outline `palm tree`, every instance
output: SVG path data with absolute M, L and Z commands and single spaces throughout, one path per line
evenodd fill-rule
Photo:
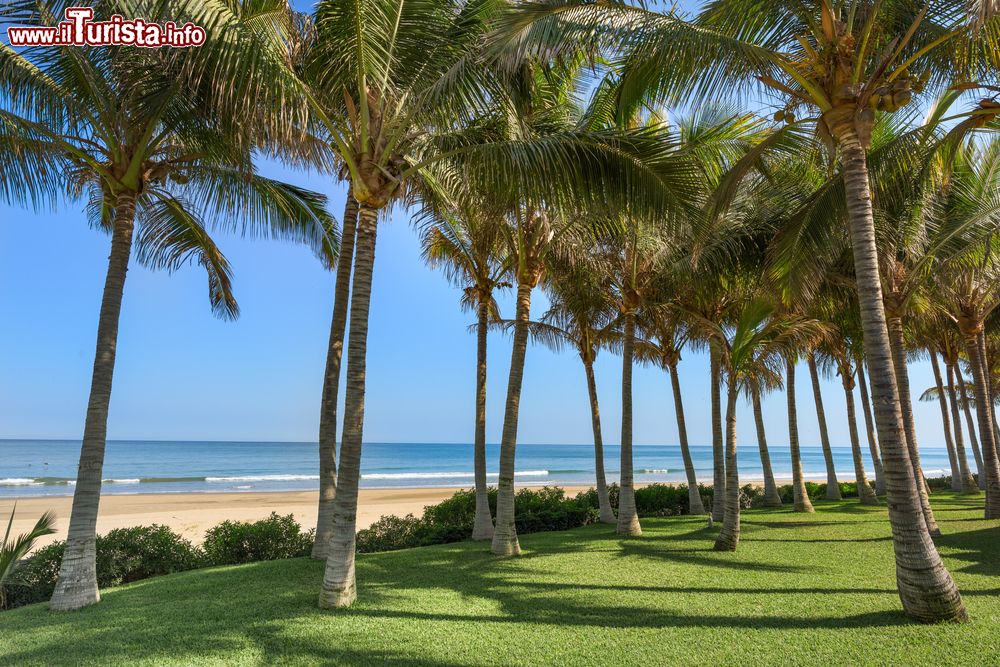
M 620 336 L 616 329 L 618 322 L 602 289 L 599 270 L 585 257 L 574 257 L 567 261 L 551 261 L 545 285 L 551 306 L 539 320 L 530 322 L 529 329 L 532 340 L 557 351 L 567 346 L 576 351 L 583 364 L 588 392 L 594 442 L 595 470 L 596 474 L 595 487 L 598 499 L 599 519 L 602 523 L 614 524 L 617 520 L 609 499 L 604 463 L 603 440 L 594 365 L 599 352 L 603 348 L 618 349 Z M 508 321 L 502 324 L 508 330 L 513 328 L 514 322 Z
M 865 374 L 865 368 L 862 353 L 858 352 L 855 357 L 855 366 L 862 404 L 862 410 L 866 427 L 867 440 L 876 475 L 876 494 L 880 496 L 886 493 L 884 470 L 882 464 L 881 454 L 879 450 Z
M 36 540 L 41 537 L 55 533 L 54 522 L 54 516 L 50 513 L 44 513 L 29 532 L 12 538 L 11 530 L 16 510 L 16 502 L 14 503 L 3 540 L 0 544 L 0 610 L 6 606 L 6 592 L 10 586 L 16 582 L 16 568 L 20 560 L 24 558 L 32 549 Z
M 493 520 L 488 498 L 486 462 L 486 413 L 487 337 L 489 322 L 499 320 L 500 314 L 494 295 L 496 289 L 511 286 L 501 278 L 505 262 L 501 249 L 500 225 L 485 214 L 488 207 L 481 202 L 470 204 L 458 204 L 453 210 L 425 207 L 426 224 L 423 233 L 423 250 L 425 260 L 432 266 L 443 267 L 449 280 L 462 288 L 462 307 L 476 312 L 477 352 L 474 436 L 474 469 L 476 505 L 472 539 L 477 540 L 491 539 L 494 531 Z
M 776 317 L 777 307 L 769 301 L 758 297 L 737 305 L 733 314 L 734 324 L 730 327 L 722 327 L 708 319 L 695 316 L 695 321 L 719 344 L 727 375 L 726 448 L 726 484 L 725 511 L 722 529 L 715 543 L 715 550 L 735 551 L 739 543 L 740 525 L 739 483 L 736 434 L 736 409 L 738 393 L 765 378 L 774 383 L 779 376 L 780 358 L 809 344 L 824 332 L 819 322 L 799 317 Z
M 307 241 L 331 264 L 336 251 L 323 196 L 255 174 L 249 157 L 255 148 L 274 151 L 276 146 L 258 145 L 254 132 L 277 143 L 301 139 L 300 132 L 275 130 L 300 118 L 293 104 L 284 100 L 290 76 L 287 54 L 278 33 L 292 30 L 292 14 L 277 10 L 266 23 L 252 20 L 262 6 L 152 3 L 148 20 L 186 20 L 212 28 L 204 48 L 155 51 L 121 47 L 0 49 L 0 68 L 5 84 L 0 150 L 8 151 L 4 164 L 19 164 L 13 175 L 41 201 L 56 198 L 61 190 L 72 198 L 85 198 L 91 225 L 111 235 L 110 253 L 98 324 L 95 360 L 66 549 L 50 607 L 57 610 L 75 609 L 99 601 L 95 565 L 96 527 L 120 314 L 127 268 L 132 259 L 148 267 L 170 271 L 195 261 L 207 269 L 211 307 L 220 318 L 237 317 L 230 266 L 207 232 L 210 227 L 223 227 L 254 235 L 279 236 Z M 46 25 L 59 7 L 45 3 L 8 2 L 2 13 L 23 24 Z M 7 192 L 11 171 L 2 169 L 0 191 Z M 41 169 L 42 179 L 21 181 L 22 174 Z M 111 2 L 98 12 L 116 13 L 119 4 Z
M 346 324 L 358 213 L 358 204 L 348 188 L 346 196 L 341 238 L 334 289 L 334 299 L 323 384 L 319 425 L 319 494 L 317 522 L 311 558 L 318 560 L 326 560 L 333 528 L 333 510 L 336 493 L 336 436 L 340 373 Z
M 977 465 L 978 479 L 978 487 L 981 491 L 985 491 L 986 487 L 986 479 L 983 459 L 977 435 L 976 424 L 976 420 L 972 418 L 971 405 L 974 401 L 969 400 L 965 382 L 961 370 L 960 365 L 956 363 L 954 367 L 954 371 L 957 382 L 958 392 L 963 409 L 971 445 Z
M 347 376 L 332 537 L 319 604 L 323 607 L 349 606 L 356 597 L 354 550 L 363 427 L 367 334 L 377 222 L 394 202 L 413 200 L 431 179 L 456 173 L 485 192 L 497 193 L 501 201 L 545 200 L 550 205 L 582 202 L 597 206 L 630 200 L 662 202 L 668 192 L 662 173 L 638 165 L 643 151 L 659 149 L 649 138 L 563 125 L 546 134 L 544 143 L 531 133 L 512 133 L 511 128 L 526 125 L 512 113 L 518 88 L 507 84 L 532 69 L 524 68 L 514 75 L 495 67 L 482 51 L 495 14 L 505 6 L 499 0 L 404 2 L 400 0 L 381 2 L 327 0 L 317 7 L 314 39 L 303 71 L 310 84 L 311 111 L 350 178 L 351 192 L 359 206 L 349 324 Z M 517 418 L 506 420 L 499 485 L 498 520 L 494 540 L 508 536 L 505 518 L 512 506 L 512 455 Z M 520 369 L 509 393 L 508 407 L 516 413 Z M 549 114 L 545 120 L 560 120 L 559 114 Z
M 562 56 L 574 50 L 573 41 L 586 34 L 589 49 L 595 38 L 625 54 L 620 60 L 622 105 L 628 107 L 638 97 L 657 100 L 672 96 L 693 99 L 734 93 L 748 98 L 759 92 L 761 85 L 788 100 L 777 117 L 793 123 L 803 114 L 840 158 L 846 216 L 863 327 L 865 355 L 871 376 L 876 423 L 882 451 L 897 564 L 897 584 L 905 613 L 920 621 L 965 620 L 967 616 L 961 597 L 930 538 L 918 482 L 908 451 L 897 381 L 881 287 L 867 155 L 877 109 L 891 114 L 924 89 L 925 81 L 947 80 L 958 68 L 945 47 L 965 35 L 966 4 L 955 1 L 922 6 L 903 0 L 841 4 L 824 1 L 809 5 L 786 4 L 764 0 L 716 0 L 707 4 L 692 23 L 678 16 L 617 3 L 600 7 L 582 2 L 528 5 L 511 23 L 512 43 L 516 38 L 520 51 Z
M 811 381 L 823 454 L 825 460 L 827 475 L 827 485 L 825 497 L 828 500 L 841 500 L 842 498 L 836 473 L 828 432 L 825 413 L 822 400 L 818 371 L 814 353 L 810 351 L 806 355 Z
M 678 367 L 681 357 L 681 352 L 688 339 L 688 333 L 684 327 L 674 304 L 663 303 L 644 308 L 640 313 L 640 326 L 644 335 L 643 339 L 636 342 L 636 358 L 643 362 L 654 364 L 669 373 L 680 447 L 687 481 L 690 513 L 695 515 L 706 514 L 702 500 L 688 440 L 686 422 Z
M 753 411 L 764 480 L 764 507 L 781 507 L 783 504 L 775 482 L 768 448 L 761 404 L 761 397 L 760 382 L 750 382 L 749 383 Z M 775 384 L 775 388 L 780 387 L 780 378 Z

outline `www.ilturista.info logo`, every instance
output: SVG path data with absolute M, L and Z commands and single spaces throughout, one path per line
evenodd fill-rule
M 162 24 L 150 22 L 140 18 L 127 20 L 120 15 L 114 15 L 107 21 L 92 21 L 94 10 L 90 7 L 70 7 L 65 10 L 66 20 L 53 27 L 8 27 L 7 34 L 11 46 L 133 46 L 146 48 L 199 46 L 204 43 L 206 34 L 203 28 L 189 22 L 179 27 L 173 21 Z

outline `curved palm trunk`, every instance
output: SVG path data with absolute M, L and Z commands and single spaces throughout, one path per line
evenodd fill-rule
M 678 430 L 678 436 L 688 485 L 689 505 L 690 514 L 701 515 L 706 513 L 701 497 L 694 466 L 688 442 L 682 395 L 677 364 L 668 364 L 668 370 L 670 377 Z
M 986 486 L 985 515 L 987 519 L 1000 518 L 1000 468 L 998 464 L 997 453 L 992 420 L 993 413 L 989 404 L 990 393 L 985 371 L 982 351 L 975 331 L 964 330 L 963 334 L 973 374 L 979 431 L 982 444 L 983 462 Z
M 519 283 L 517 289 L 515 324 L 504 421 L 501 440 L 496 525 L 491 547 L 492 554 L 504 556 L 516 556 L 521 554 L 515 526 L 514 487 L 515 457 L 520 397 L 529 331 L 528 327 L 532 286 Z
M 119 324 L 124 285 L 131 251 L 135 213 L 135 198 L 131 194 L 117 197 L 108 266 L 99 317 L 94 365 L 78 471 L 65 551 L 49 608 L 57 610 L 73 610 L 95 603 L 100 600 L 96 574 L 96 528 L 101 492 L 102 475 Z
M 723 442 L 721 404 L 721 372 L 720 355 L 714 343 L 710 343 L 711 402 L 711 408 L 713 448 L 713 488 L 712 517 L 713 521 L 718 522 L 724 520 L 725 492 L 725 466 Z
M 606 480 L 603 453 L 603 441 L 597 391 L 592 360 L 584 358 L 584 362 L 590 403 L 594 441 L 595 468 L 596 474 L 596 489 L 599 507 L 599 520 L 603 523 L 616 524 L 616 518 L 609 499 Z
M 981 450 L 977 436 L 977 432 L 976 421 L 973 417 L 969 403 L 966 399 L 968 395 L 966 389 L 964 378 L 961 372 L 960 366 L 956 364 L 954 370 L 960 394 L 962 398 L 961 402 L 965 416 L 970 442 L 977 468 L 978 480 L 978 488 L 984 492 L 986 488 L 986 482 L 984 465 Z
M 859 358 L 856 364 L 858 380 L 869 448 L 876 476 L 876 494 L 880 496 L 885 494 L 886 490 L 883 465 L 876 437 L 864 368 L 864 362 Z
M 929 500 L 929 491 L 920 461 L 919 450 L 913 414 L 904 345 L 902 321 L 900 317 L 888 317 L 887 324 L 891 358 L 893 365 L 904 433 L 904 440 L 917 486 L 918 494 L 927 528 L 932 537 L 938 537 L 940 533 Z
M 319 460 L 320 464 L 319 497 L 317 525 L 311 555 L 312 559 L 326 559 L 333 525 L 333 509 L 336 492 L 336 436 L 340 372 L 350 293 L 350 281 L 357 224 L 358 203 L 348 191 L 345 207 L 342 236 L 335 285 L 334 302 L 322 393 L 319 427 Z
M 789 433 L 789 442 L 792 470 L 793 504 L 794 511 L 811 513 L 815 511 L 810 501 L 803 477 L 797 423 L 797 411 L 795 395 L 795 361 L 788 359 L 786 363 L 786 391 Z
M 932 348 L 928 348 L 935 382 L 938 393 L 938 402 L 942 417 L 942 421 L 951 474 L 951 490 L 963 491 L 962 479 L 957 462 L 955 443 L 952 436 L 952 426 L 944 390 L 936 351 Z
M 961 481 L 961 492 L 971 494 L 979 492 L 969 467 L 961 425 L 961 419 L 955 390 L 954 375 L 954 364 L 946 363 L 946 373 L 948 396 L 954 428 L 956 455 L 959 466 L 959 477 Z
M 364 404 L 366 385 L 366 354 L 372 279 L 375 255 L 378 209 L 362 204 L 360 208 L 357 231 L 353 283 L 351 296 L 345 393 L 345 418 L 343 424 L 339 462 L 338 486 L 333 508 L 333 527 L 319 601 L 320 608 L 348 607 L 356 598 L 355 563 L 356 523 L 364 422 Z
M 635 314 L 630 312 L 624 315 L 623 338 L 622 398 L 622 418 L 620 480 L 620 488 L 617 529 L 618 534 L 625 536 L 638 536 L 642 533 L 635 504 L 633 468 L 632 433 L 633 408 L 632 403 L 632 373 L 635 331 Z
M 865 150 L 857 135 L 853 115 L 837 119 L 834 129 L 841 148 L 850 238 L 853 254 L 862 325 L 865 356 L 871 373 L 872 395 L 879 441 L 883 454 L 890 524 L 892 529 L 898 589 L 904 612 L 921 622 L 967 621 L 967 614 L 959 592 L 940 557 L 924 522 L 917 480 L 908 460 L 899 399 L 883 304 Z
M 857 426 L 856 412 L 853 393 L 854 383 L 848 369 L 841 369 L 842 384 L 845 392 L 845 398 L 847 410 L 847 418 L 851 442 L 853 462 L 855 471 L 856 483 L 861 504 L 870 505 L 879 505 L 878 500 L 866 477 Z
M 719 551 L 735 551 L 739 542 L 740 528 L 739 483 L 737 453 L 736 414 L 737 384 L 730 375 L 727 397 L 726 428 L 726 485 L 725 514 L 722 528 L 713 548 Z
M 782 503 L 774 478 L 770 459 L 762 413 L 760 396 L 758 387 L 754 384 L 751 388 L 751 396 L 764 481 L 764 505 L 768 507 L 781 507 Z
M 835 466 L 830 443 L 822 398 L 817 366 L 815 360 L 814 354 L 810 352 L 807 357 L 807 364 L 809 369 L 822 447 L 827 475 L 827 485 L 825 497 L 828 500 L 841 500 L 842 496 L 836 474 Z
M 472 540 L 483 540 L 492 539 L 494 532 L 493 520 L 488 497 L 486 462 L 486 393 L 487 371 L 487 350 L 489 303 L 482 299 L 478 305 L 477 332 L 477 363 L 474 450 L 475 512 Z

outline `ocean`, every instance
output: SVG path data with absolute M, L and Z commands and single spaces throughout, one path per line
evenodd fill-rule
M 114 494 L 214 492 L 244 492 L 318 489 L 318 456 L 316 443 L 284 442 L 222 442 L 109 440 L 105 456 L 103 493 Z M 473 486 L 472 444 L 435 443 L 366 443 L 363 448 L 361 488 L 468 487 Z M 7 440 L 0 440 L 0 498 L 72 494 L 80 448 L 80 440 Z M 517 450 L 516 485 L 592 485 L 594 481 L 593 445 L 519 444 Z M 638 445 L 633 448 L 636 483 L 686 481 L 678 445 Z M 807 479 L 825 481 L 825 469 L 821 447 L 802 447 L 803 469 Z M 762 478 L 758 449 L 753 444 L 739 447 L 740 475 L 746 480 Z M 925 473 L 929 477 L 949 474 L 946 449 L 928 448 L 921 452 Z M 712 453 L 710 445 L 691 446 L 699 482 L 712 483 Z M 849 446 L 832 447 L 840 481 L 853 481 L 854 475 Z M 775 477 L 791 479 L 789 449 L 773 445 L 770 450 Z M 619 479 L 619 447 L 605 446 L 606 477 L 609 483 Z M 500 445 L 487 446 L 489 483 L 496 484 Z M 867 448 L 863 449 L 867 470 L 873 475 Z

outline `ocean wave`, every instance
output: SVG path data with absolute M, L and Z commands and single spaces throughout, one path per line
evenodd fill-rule
M 367 480 L 394 480 L 417 479 L 439 479 L 470 478 L 474 478 L 474 472 L 455 471 L 457 472 L 416 472 L 394 473 L 374 473 L 362 474 L 361 478 Z M 547 470 L 531 470 L 527 471 L 515 471 L 515 477 L 547 476 L 551 473 Z M 487 477 L 497 478 L 499 473 L 493 472 L 488 472 Z
M 243 476 L 211 477 L 205 477 L 204 481 L 211 483 L 250 482 L 283 481 L 311 481 L 320 479 L 318 475 L 303 475 L 281 474 L 273 475 Z
M 667 474 L 673 472 L 680 472 L 679 470 L 675 470 L 667 468 L 651 469 L 644 468 L 636 471 L 637 474 Z
M 0 486 L 17 486 L 40 485 L 44 483 L 36 481 L 34 478 L 4 478 L 0 480 Z

